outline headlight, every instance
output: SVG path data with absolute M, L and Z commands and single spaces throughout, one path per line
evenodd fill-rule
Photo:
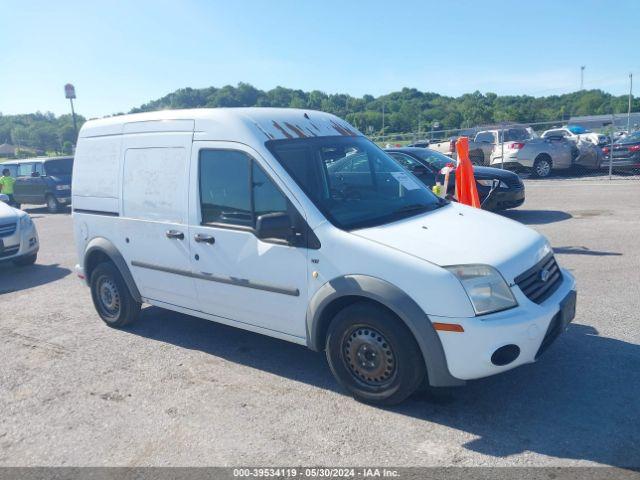
M 70 190 L 70 185 L 56 185 L 56 190 L 60 191 L 69 190 Z
M 453 266 L 444 267 L 457 277 L 462 284 L 472 304 L 477 315 L 481 315 L 511 308 L 518 305 L 507 283 L 497 270 L 487 265 L 455 265 Z
M 481 186 L 491 187 L 493 186 L 494 180 L 490 180 L 480 179 L 481 180 L 476 180 L 478 184 L 483 185 Z M 502 188 L 508 188 L 508 186 L 502 181 L 499 182 L 499 187 Z
M 29 229 L 33 224 L 31 217 L 27 214 L 20 216 L 20 229 L 22 230 Z

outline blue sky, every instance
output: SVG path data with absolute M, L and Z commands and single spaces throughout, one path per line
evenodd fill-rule
M 599 88 L 617 94 L 627 93 L 629 71 L 640 81 L 639 29 L 640 1 L 546 1 L 397 1 L 321 0 L 211 1 L 181 0 L 77 1 L 1 0 L 0 46 L 3 67 L 0 73 L 0 112 L 7 114 L 49 110 L 57 114 L 69 111 L 62 86 L 69 81 L 77 86 L 76 110 L 89 117 L 121 112 L 182 87 L 221 86 L 245 81 L 266 90 L 279 85 L 307 90 L 316 89 L 330 93 L 383 94 L 406 86 L 453 96 L 477 90 L 502 94 L 528 94 L 537 96 L 574 91 L 579 87 L 580 65 L 585 65 L 585 88 Z

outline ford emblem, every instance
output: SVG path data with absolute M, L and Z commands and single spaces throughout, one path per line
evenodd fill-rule
M 541 281 L 543 282 L 547 282 L 550 276 L 550 271 L 547 269 L 543 269 L 542 271 L 541 269 L 539 276 Z

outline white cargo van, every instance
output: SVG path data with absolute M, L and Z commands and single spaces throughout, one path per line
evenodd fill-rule
M 405 399 L 424 381 L 433 386 L 461 385 L 467 380 L 495 374 L 535 360 L 574 318 L 575 282 L 571 274 L 559 267 L 547 240 L 530 228 L 496 215 L 439 199 L 394 160 L 343 120 L 325 113 L 290 109 L 249 108 L 166 111 L 122 116 L 86 122 L 79 135 L 73 174 L 73 218 L 79 263 L 77 275 L 87 280 L 98 315 L 111 327 L 121 327 L 135 320 L 143 302 L 324 350 L 335 378 L 359 400 L 387 405 Z

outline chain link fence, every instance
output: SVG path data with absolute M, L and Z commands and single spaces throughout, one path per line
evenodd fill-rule
M 470 157 L 474 164 L 513 170 L 525 178 L 566 179 L 633 180 L 640 181 L 640 113 L 627 114 L 582 116 L 562 120 L 527 123 L 505 123 L 460 129 L 436 130 L 374 136 L 369 137 L 383 148 L 395 148 L 409 146 L 426 147 L 456 159 L 455 142 L 462 135 L 470 138 Z

